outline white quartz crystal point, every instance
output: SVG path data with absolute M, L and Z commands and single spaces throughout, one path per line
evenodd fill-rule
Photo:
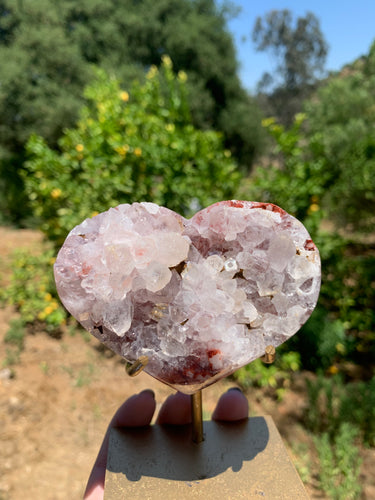
M 149 361 L 144 371 L 185 393 L 192 393 L 214 382 L 264 354 L 267 345 L 276 347 L 292 336 L 309 317 L 317 302 L 320 285 L 320 264 L 319 253 L 303 225 L 276 205 L 253 202 L 224 201 L 202 210 L 188 220 L 169 210 L 151 203 L 138 203 L 121 205 L 84 222 L 71 231 L 59 253 L 55 265 L 55 276 L 58 292 L 65 307 L 91 333 L 127 360 L 133 361 L 146 355 Z

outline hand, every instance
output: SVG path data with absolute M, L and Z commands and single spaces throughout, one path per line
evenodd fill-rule
M 151 390 L 146 390 L 136 395 L 134 395 L 124 402 L 115 414 L 110 423 L 88 481 L 84 497 L 87 500 L 103 500 L 104 492 L 105 475 L 108 449 L 109 434 L 112 427 L 137 427 L 150 425 L 156 406 L 154 394 Z M 235 388 L 230 390 L 221 396 L 212 415 L 212 420 L 223 421 L 237 421 L 248 417 L 248 402 L 244 395 Z M 159 424 L 182 425 L 191 423 L 191 415 L 190 396 L 181 393 L 177 393 L 168 397 L 161 408 L 156 423 Z

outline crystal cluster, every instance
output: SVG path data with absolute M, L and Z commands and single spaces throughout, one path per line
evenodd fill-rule
M 127 360 L 149 359 L 145 371 L 160 380 L 186 393 L 192 393 L 263 355 L 267 345 L 278 346 L 294 334 L 307 319 L 316 305 L 320 286 L 320 263 L 319 254 L 308 233 L 300 222 L 275 205 L 252 202 L 227 201 L 215 204 L 199 212 L 188 220 L 165 208 L 151 203 L 124 204 L 86 220 L 71 231 L 59 253 L 55 265 L 55 277 L 60 298 L 67 309 L 93 335 Z

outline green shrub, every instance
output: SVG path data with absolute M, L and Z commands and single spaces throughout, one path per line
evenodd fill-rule
M 61 245 L 70 230 L 85 219 L 119 204 L 140 201 L 150 201 L 163 205 L 184 215 L 189 215 L 197 209 L 217 201 L 233 197 L 240 178 L 229 151 L 224 149 L 221 136 L 217 132 L 197 130 L 191 123 L 186 98 L 186 75 L 181 72 L 177 76 L 173 75 L 171 60 L 165 56 L 160 74 L 156 67 L 151 67 L 145 84 L 134 83 L 129 93 L 119 87 L 118 81 L 99 71 L 95 82 L 86 88 L 85 93 L 88 103 L 81 112 L 81 118 L 75 129 L 67 130 L 59 142 L 60 152 L 50 149 L 41 137 L 32 136 L 26 148 L 30 159 L 26 164 L 25 186 L 35 214 L 39 218 L 42 230 L 57 246 Z
M 276 390 L 276 393 L 279 398 L 282 398 L 285 388 L 289 385 L 292 373 L 298 371 L 300 368 L 300 355 L 296 352 L 285 352 L 276 357 L 275 363 L 271 364 L 265 364 L 259 359 L 258 359 L 236 371 L 233 375 L 236 381 L 245 389 L 251 387 L 270 387 Z
M 20 355 L 24 347 L 24 342 L 25 332 L 23 320 L 19 318 L 10 321 L 9 328 L 5 335 L 4 339 L 4 343 L 6 344 L 5 352 L 5 356 L 2 362 L 2 367 L 8 367 L 14 365 L 18 363 L 20 359 Z
M 338 173 L 329 156 L 328 139 L 324 134 L 316 132 L 310 134 L 306 124 L 309 124 L 309 116 L 298 114 L 289 130 L 278 124 L 271 117 L 263 122 L 275 142 L 275 150 L 270 165 L 258 167 L 250 178 L 242 184 L 240 197 L 276 203 L 300 220 L 306 226 L 319 249 L 322 262 L 322 284 L 319 302 L 319 309 L 297 337 L 291 342 L 292 350 L 298 350 L 301 354 L 302 365 L 306 368 L 326 368 L 338 358 L 345 357 L 361 363 L 375 363 L 375 345 L 374 341 L 375 321 L 375 260 L 372 248 L 363 233 L 359 239 L 358 233 L 344 233 L 331 224 L 330 217 L 336 221 L 332 214 L 332 207 L 338 198 L 344 199 L 341 210 L 344 220 L 353 220 L 352 208 L 361 202 L 367 214 L 367 223 L 373 225 L 373 210 L 368 209 L 371 205 L 373 197 L 372 183 L 366 181 L 374 167 L 375 150 L 367 140 L 366 145 L 345 144 L 345 172 Z M 350 133 L 345 129 L 345 141 L 350 140 Z M 347 187 L 350 199 L 343 195 Z M 357 160 L 352 160 L 356 150 Z M 353 182 L 349 181 L 353 174 Z
M 10 321 L 9 329 L 5 335 L 4 342 L 11 345 L 16 347 L 20 351 L 24 348 L 24 339 L 25 335 L 24 326 L 22 319 L 16 319 Z
M 187 215 L 201 207 L 222 199 L 232 197 L 240 179 L 237 168 L 228 151 L 224 149 L 221 136 L 213 131 L 196 130 L 191 123 L 186 98 L 186 74 L 173 75 L 171 60 L 165 56 L 161 72 L 152 67 L 144 84 L 135 83 L 130 93 L 120 88 L 118 81 L 99 71 L 95 82 L 86 88 L 85 95 L 89 103 L 81 110 L 81 118 L 75 129 L 67 130 L 61 139 L 59 152 L 50 149 L 41 137 L 33 136 L 27 146 L 29 158 L 24 175 L 26 191 L 41 228 L 52 244 L 45 245 L 41 255 L 35 256 L 19 251 L 14 258 L 11 285 L 0 294 L 5 302 L 15 305 L 25 326 L 40 320 L 50 333 L 57 332 L 68 316 L 57 298 L 52 269 L 57 250 L 70 230 L 85 219 L 121 203 L 146 200 L 155 202 Z
M 341 74 L 330 78 L 318 90 L 315 97 L 306 104 L 308 119 L 308 136 L 314 158 L 321 158 L 324 170 L 329 176 L 329 182 L 324 198 L 324 204 L 330 219 L 342 228 L 352 232 L 373 231 L 375 203 L 375 144 L 374 140 L 375 126 L 375 76 L 373 71 L 374 53 L 373 48 L 365 63 L 348 72 L 345 76 Z M 371 70 L 365 68 L 372 64 Z
M 52 267 L 55 260 L 55 253 L 54 249 L 46 245 L 40 255 L 32 255 L 25 251 L 19 251 L 15 252 L 12 264 L 13 272 L 9 286 L 2 291 L 1 296 L 2 301 L 8 304 L 14 305 L 20 314 L 20 319 L 16 326 L 14 323 L 6 335 L 5 339 L 21 339 L 21 332 L 24 326 L 38 321 L 42 322 L 50 333 L 56 333 L 60 326 L 66 322 L 67 313 L 58 300 L 55 286 Z
M 360 497 L 362 488 L 359 481 L 361 461 L 359 449 L 356 445 L 358 430 L 348 423 L 343 423 L 338 430 L 332 441 L 326 433 L 314 439 L 315 444 L 318 454 L 320 465 L 319 481 L 321 489 L 333 500 L 354 500 Z
M 297 334 L 288 341 L 286 346 L 293 351 L 297 351 L 301 357 L 301 364 L 304 369 L 311 370 L 328 369 L 347 357 L 353 351 L 353 340 L 348 336 L 343 323 L 340 319 L 336 319 L 329 314 L 325 308 L 318 306 L 313 312 L 310 318 Z
M 308 403 L 305 421 L 307 428 L 315 434 L 322 433 L 327 433 L 331 441 L 336 437 L 342 424 L 348 423 L 358 429 L 359 434 L 365 444 L 369 446 L 375 446 L 375 377 L 368 381 L 354 382 L 345 384 L 342 377 L 339 374 L 331 378 L 327 378 L 320 374 L 316 380 L 306 380 L 307 385 Z
M 247 183 L 244 183 L 240 191 L 246 199 L 252 199 L 260 201 L 275 203 L 303 222 L 311 234 L 316 232 L 324 215 L 320 201 L 324 193 L 324 186 L 326 175 L 321 161 L 312 161 L 306 154 L 305 140 L 303 126 L 307 116 L 303 114 L 297 114 L 293 126 L 289 130 L 276 123 L 275 118 L 263 119 L 263 124 L 275 142 L 274 152 L 269 165 L 257 167 Z

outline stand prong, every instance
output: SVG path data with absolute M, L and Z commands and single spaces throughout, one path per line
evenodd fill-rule
M 127 363 L 126 367 L 126 371 L 129 376 L 133 377 L 138 375 L 145 367 L 148 363 L 149 359 L 148 356 L 140 356 L 135 362 L 131 363 Z
M 191 400 L 192 422 L 192 441 L 198 444 L 204 440 L 203 431 L 202 406 L 202 390 L 199 391 L 191 395 Z
M 275 361 L 276 355 L 276 350 L 274 346 L 270 345 L 267 345 L 265 349 L 265 353 L 263 357 L 261 359 L 263 363 L 267 364 L 271 364 Z

